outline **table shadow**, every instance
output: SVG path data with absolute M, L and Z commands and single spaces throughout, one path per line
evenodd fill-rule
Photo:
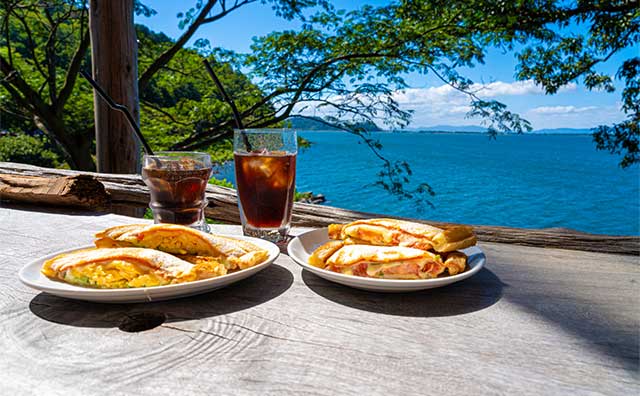
M 17 211 L 36 212 L 50 214 L 61 214 L 69 216 L 102 216 L 110 214 L 108 211 L 91 211 L 87 209 L 79 208 L 58 207 L 54 206 L 19 203 L 7 201 L 0 201 L 0 207 Z
M 494 273 L 484 268 L 469 279 L 443 287 L 439 288 L 407 293 L 381 293 L 359 290 L 328 281 L 306 270 L 302 271 L 302 278 L 305 284 L 315 293 L 329 300 L 349 307 L 372 312 L 399 316 L 422 317 L 439 317 L 459 315 L 482 310 L 494 304 L 501 299 L 505 285 L 500 280 Z
M 276 264 L 272 265 L 255 275 L 225 288 L 199 295 L 166 301 L 146 303 L 120 304 L 106 304 L 67 299 L 44 293 L 40 293 L 31 300 L 29 307 L 34 314 L 43 319 L 51 322 L 79 327 L 102 328 L 116 328 L 129 332 L 137 332 L 151 329 L 164 323 L 212 317 L 239 311 L 256 306 L 275 298 L 290 288 L 293 282 L 293 275 L 286 269 Z

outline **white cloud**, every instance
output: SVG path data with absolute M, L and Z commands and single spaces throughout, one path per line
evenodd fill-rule
M 594 106 L 577 107 L 570 105 L 566 106 L 542 106 L 531 109 L 529 113 L 535 114 L 558 115 L 591 112 L 598 109 L 598 107 Z
M 526 80 L 524 81 L 518 81 L 511 83 L 507 83 L 500 81 L 494 82 L 487 84 L 473 84 L 472 89 L 478 91 L 478 96 L 483 97 L 508 96 L 533 95 L 541 95 L 545 93 L 541 86 L 535 84 L 534 80 Z M 578 86 L 574 83 L 570 83 L 560 88 L 558 92 L 567 92 L 576 90 Z
M 534 129 L 571 127 L 578 128 L 589 128 L 597 125 L 618 122 L 625 118 L 619 105 L 586 106 L 572 105 L 544 105 L 547 98 L 543 89 L 530 80 L 509 83 L 501 81 L 484 84 L 475 84 L 469 88 L 479 97 L 486 99 L 496 99 L 508 105 L 510 110 L 518 113 L 531 122 Z M 424 88 L 409 88 L 393 92 L 393 99 L 405 110 L 413 110 L 413 115 L 410 127 L 424 127 L 436 125 L 480 125 L 483 121 L 478 118 L 467 118 L 466 115 L 470 109 L 470 97 L 448 85 L 444 85 Z M 315 103 L 310 103 L 301 113 L 308 115 L 326 116 L 336 112 L 329 108 L 318 108 Z M 578 87 L 574 82 L 561 88 L 558 93 L 577 91 Z M 302 105 L 297 108 L 302 111 Z
M 414 105 L 421 104 L 445 103 L 449 104 L 460 104 L 469 102 L 469 96 L 455 89 L 449 85 L 445 84 L 437 87 L 421 88 L 410 88 L 395 92 L 393 96 L 398 103 Z M 486 84 L 472 84 L 468 91 L 474 92 L 479 98 L 491 98 L 501 96 L 543 95 L 545 91 L 532 80 L 509 82 L 498 81 Z M 577 89 L 577 85 L 573 82 L 562 87 L 558 92 L 569 92 Z
M 619 122 L 625 119 L 625 115 L 620 108 L 620 102 L 612 105 L 590 106 L 577 107 L 573 105 L 543 106 L 536 107 L 526 112 L 523 116 L 530 121 L 535 129 L 550 128 L 562 128 L 566 127 L 577 128 L 591 128 L 598 125 L 607 125 Z

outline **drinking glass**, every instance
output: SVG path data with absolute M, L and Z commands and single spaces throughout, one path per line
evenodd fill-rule
M 209 229 L 205 219 L 204 210 L 208 203 L 205 197 L 205 190 L 212 173 L 212 166 L 209 154 L 197 152 L 159 152 L 154 155 L 145 155 L 143 159 L 142 178 L 149 189 L 151 197 L 150 204 L 155 223 L 169 223 L 185 225 L 208 233 Z
M 295 131 L 283 129 L 245 129 L 234 131 L 234 156 L 236 183 L 240 216 L 244 234 L 275 242 L 282 242 L 286 240 L 290 226 L 292 208 L 294 196 L 297 148 L 297 137 Z

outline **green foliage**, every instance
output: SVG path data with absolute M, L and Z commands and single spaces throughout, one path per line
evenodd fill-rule
M 141 111 L 140 121 L 143 133 L 152 147 L 157 150 L 184 149 L 175 145 L 179 142 L 184 141 L 194 134 L 206 134 L 212 132 L 212 127 L 232 118 L 230 107 L 224 101 L 203 67 L 201 55 L 194 49 L 181 49 L 165 67 L 154 75 L 140 95 Z M 231 68 L 229 64 L 216 63 L 213 68 L 225 88 L 240 108 L 249 107 L 261 97 L 262 93 L 247 77 Z M 162 33 L 156 33 L 141 25 L 136 25 L 139 44 L 139 58 L 140 68 L 145 68 L 155 60 L 159 55 L 173 44 L 172 40 Z M 220 139 L 200 145 L 196 148 L 210 153 L 215 162 L 224 162 L 232 159 L 232 144 L 229 134 L 231 127 L 221 129 L 220 133 L 226 133 L 226 139 Z
M 531 125 L 500 102 L 480 99 L 471 89 L 473 82 L 459 73 L 460 67 L 472 67 L 483 62 L 488 45 L 512 51 L 514 44 L 529 44 L 519 55 L 518 78 L 523 79 L 532 78 L 551 94 L 570 82 L 582 80 L 585 87 L 610 92 L 614 90 L 612 78 L 598 71 L 598 64 L 605 62 L 622 49 L 640 42 L 640 8 L 636 2 L 621 1 L 607 2 L 568 2 L 548 1 L 536 2 L 476 1 L 422 2 L 405 0 L 378 7 L 368 6 L 346 13 L 328 11 L 316 14 L 301 32 L 276 32 L 256 40 L 247 61 L 264 81 L 263 90 L 278 89 L 286 80 L 293 87 L 308 83 L 308 96 L 302 95 L 297 106 L 306 101 L 318 103 L 332 114 L 324 119 L 340 128 L 359 133 L 358 122 L 380 120 L 388 126 L 403 127 L 411 115 L 398 108 L 392 97 L 393 89 L 407 87 L 401 75 L 410 72 L 432 74 L 453 87 L 469 95 L 472 104 L 468 116 L 481 118 L 493 137 L 500 131 L 525 132 L 531 130 Z M 625 155 L 620 165 L 627 166 L 638 161 L 638 109 L 624 106 L 629 120 L 611 127 L 602 126 L 594 136 L 598 148 Z M 383 172 L 388 178 L 380 183 L 385 188 L 404 196 L 401 185 L 407 173 L 402 171 L 403 165 L 392 167 L 383 159 Z M 633 59 L 629 59 L 619 68 L 618 77 L 627 84 L 622 93 L 623 103 L 629 103 L 638 80 L 637 74 L 630 78 Z M 585 35 L 576 35 L 570 32 L 577 23 L 587 30 Z M 377 142 L 363 135 L 363 140 L 375 151 L 380 148 Z M 292 90 L 292 96 L 298 95 L 298 91 Z M 321 89 L 325 94 L 316 94 Z
M 301 150 L 305 150 L 309 148 L 313 145 L 313 142 L 309 141 L 309 140 L 304 138 L 300 136 L 297 137 L 297 141 L 298 149 Z
M 134 13 L 137 15 L 141 15 L 146 17 L 150 17 L 157 14 L 157 11 L 149 7 L 142 3 L 138 0 L 134 0 Z
M 313 193 L 311 192 L 300 192 L 296 190 L 294 192 L 294 201 L 297 202 L 301 201 L 302 200 L 310 199 L 313 197 Z
M 593 137 L 597 148 L 601 150 L 606 150 L 614 154 L 623 155 L 620 166 L 624 168 L 640 162 L 640 57 L 636 57 L 625 61 L 618 72 L 617 77 L 625 80 L 626 86 L 622 93 L 623 101 L 622 109 L 628 114 L 628 120 L 622 122 L 611 126 L 599 126 L 594 132 Z
M 41 130 L 60 146 L 56 152 L 69 154 L 55 162 L 67 160 L 72 167 L 80 167 L 73 160 L 73 151 L 82 139 L 89 161 L 93 150 L 94 123 L 93 118 L 93 94 L 89 83 L 72 81 L 69 97 L 63 102 L 60 95 L 67 80 L 71 62 L 80 45 L 81 34 L 87 27 L 86 2 L 51 1 L 43 8 L 38 0 L 21 0 L 14 8 L 0 6 L 0 33 L 5 26 L 9 35 L 0 34 L 0 54 L 7 63 L 24 81 L 24 85 L 33 92 L 34 100 L 42 104 L 40 109 L 24 100 L 26 94 L 4 80 L 0 81 L 0 128 L 15 134 Z M 211 127 L 229 118 L 231 114 L 203 68 L 200 55 L 195 49 L 180 49 L 166 66 L 155 74 L 145 88 L 140 91 L 141 108 L 140 121 L 142 130 L 152 147 L 157 150 L 176 149 L 175 144 L 196 133 L 206 133 Z M 217 74 L 239 105 L 249 107 L 262 93 L 244 75 L 234 70 L 227 64 L 219 64 L 214 67 Z M 139 69 L 146 68 L 175 43 L 163 33 L 156 33 L 139 24 L 136 30 L 139 42 Z M 231 145 L 228 135 L 226 141 L 217 140 L 196 148 L 212 154 L 214 161 L 231 160 Z M 135 12 L 148 17 L 156 12 L 140 2 L 135 2 Z M 81 53 L 85 69 L 91 64 L 87 50 Z M 56 21 L 55 29 L 42 21 L 49 20 Z M 52 114 L 50 108 L 59 108 Z
M 599 72 L 597 66 L 640 40 L 640 8 L 635 1 L 590 2 L 469 0 L 465 1 L 429 1 L 397 0 L 348 12 L 337 10 L 327 0 L 244 0 L 197 0 L 193 6 L 178 15 L 178 24 L 185 34 L 177 44 L 168 37 L 138 24 L 140 86 L 141 128 L 154 149 L 205 150 L 217 161 L 229 161 L 232 156 L 231 132 L 234 124 L 230 109 L 203 69 L 201 57 L 212 59 L 215 72 L 236 104 L 246 127 L 255 128 L 283 126 L 292 116 L 304 117 L 303 110 L 315 106 L 327 115 L 321 122 L 359 136 L 382 164 L 378 185 L 402 198 L 427 198 L 434 193 L 426 182 L 411 192 L 405 189 L 412 172 L 406 161 L 391 161 L 384 157 L 381 144 L 368 133 L 376 124 L 399 129 L 409 124 L 412 113 L 401 108 L 393 97 L 396 90 L 408 87 L 403 77 L 408 73 L 431 74 L 470 96 L 471 110 L 468 116 L 482 118 L 493 135 L 500 131 L 527 132 L 531 125 L 498 101 L 480 99 L 472 90 L 473 82 L 460 71 L 482 63 L 489 47 L 511 50 L 517 45 L 526 45 L 519 55 L 518 79 L 532 78 L 551 94 L 569 82 L 580 81 L 589 89 L 614 90 L 612 77 Z M 78 64 L 89 67 L 87 32 L 87 1 L 49 0 L 18 0 L 0 3 L 0 127 L 15 133 L 41 130 L 59 145 L 71 167 L 91 168 L 93 95 L 88 84 L 74 81 Z M 214 22 L 241 7 L 260 2 L 285 19 L 299 19 L 304 23 L 300 30 L 275 32 L 254 39 L 250 54 L 239 54 L 212 46 L 208 39 L 196 39 L 192 48 L 182 48 L 180 43 L 189 42 L 200 25 Z M 638 162 L 638 57 L 624 61 L 616 76 L 625 82 L 622 98 L 627 120 L 620 124 L 598 128 L 594 136 L 598 148 L 623 155 L 623 167 Z M 134 2 L 136 15 L 150 16 L 156 12 L 138 1 Z M 578 24 L 587 28 L 584 35 L 574 35 L 570 28 Z M 299 140 L 301 149 L 309 143 Z
M 143 217 L 144 219 L 148 219 L 153 220 L 153 213 L 150 208 L 146 208 Z
M 543 86 L 547 93 L 556 93 L 559 88 L 568 83 L 581 80 L 587 89 L 611 92 L 615 90 L 612 77 L 598 70 L 597 65 L 606 62 L 623 48 L 636 46 L 640 40 L 640 7 L 637 1 L 612 1 L 608 2 L 577 2 L 579 3 L 549 2 L 529 12 L 532 16 L 531 22 L 526 29 L 530 35 L 536 34 L 541 38 L 532 45 L 527 46 L 519 55 L 518 77 L 522 79 L 531 78 Z M 622 92 L 622 110 L 627 114 L 627 120 L 610 126 L 602 125 L 595 129 L 593 136 L 597 149 L 606 150 L 612 153 L 622 155 L 620 166 L 627 167 L 640 161 L 639 141 L 640 137 L 640 93 L 640 58 L 636 57 L 623 61 L 616 74 L 617 78 L 624 81 L 625 87 Z M 572 24 L 581 24 L 587 27 L 587 35 L 573 35 L 568 28 Z
M 0 7 L 0 25 L 3 29 L 0 39 L 0 78 L 0 110 L 0 116 L 6 124 L 2 127 L 15 134 L 39 130 L 58 146 L 56 152 L 60 153 L 74 167 L 92 168 L 91 150 L 93 137 L 92 119 L 93 115 L 93 101 L 89 87 L 76 84 L 78 67 L 84 62 L 90 62 L 87 49 L 89 45 L 88 28 L 88 12 L 83 1 L 50 0 L 45 3 L 35 0 L 23 0 L 3 3 Z
M 58 166 L 59 156 L 53 151 L 47 141 L 42 138 L 21 134 L 16 136 L 4 136 L 0 137 L 0 162 L 13 162 L 24 163 L 46 167 L 54 167 Z
M 214 177 L 213 177 L 209 180 L 209 184 L 211 184 L 224 187 L 231 188 L 233 189 L 234 187 L 233 183 L 225 179 L 218 179 Z

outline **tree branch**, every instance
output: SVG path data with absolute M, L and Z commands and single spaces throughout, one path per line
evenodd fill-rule
M 294 94 L 284 114 L 289 115 L 299 100 L 300 96 L 305 92 L 306 85 L 310 83 L 316 74 L 332 64 L 342 61 L 356 59 L 378 58 L 383 57 L 395 57 L 395 56 L 378 53 L 371 53 L 359 54 L 355 53 L 341 56 L 330 59 L 318 65 L 311 70 L 301 82 L 298 88 Z
M 170 119 L 173 123 L 185 126 L 191 126 L 197 122 L 191 122 L 189 123 L 177 120 L 174 116 L 161 108 L 152 103 L 148 101 L 142 100 L 140 100 L 140 103 Z
M 206 139 L 189 144 L 181 145 L 173 145 L 172 149 L 184 150 L 188 151 L 205 147 L 212 144 L 221 139 L 233 136 L 233 129 L 225 130 L 223 128 L 223 132 L 213 135 Z
M 15 10 L 12 10 L 13 13 L 23 26 L 27 35 L 28 43 L 29 43 L 28 47 L 31 53 L 34 65 L 43 78 L 47 81 L 49 77 L 44 71 L 35 53 L 35 49 L 36 47 L 35 43 L 33 39 L 32 33 L 30 28 L 23 16 L 19 15 Z
M 184 46 L 195 33 L 200 25 L 211 23 L 220 19 L 239 8 L 245 5 L 256 2 L 258 0 L 245 0 L 241 2 L 236 1 L 231 8 L 226 8 L 226 1 L 220 2 L 216 0 L 209 0 L 207 4 L 202 9 L 198 16 L 181 37 L 175 42 L 173 46 L 160 55 L 142 74 L 138 81 L 139 89 L 142 90 L 147 86 L 153 75 L 171 61 L 177 52 L 184 47 Z M 210 17 L 206 17 L 216 3 L 221 3 L 222 12 Z
M 11 96 L 18 104 L 27 109 L 31 107 L 33 107 L 27 102 L 25 98 L 21 96 L 19 92 L 6 81 L 6 79 L 2 79 L 1 81 L 0 79 L 0 84 L 8 91 Z
M 177 41 L 168 49 L 163 53 L 143 72 L 138 81 L 139 90 L 142 91 L 144 90 L 155 73 L 165 65 L 170 62 L 175 55 L 189 40 L 195 33 L 199 27 L 199 26 L 203 24 L 206 17 L 218 0 L 209 0 L 203 7 L 195 20 Z
M 59 24 L 58 22 L 54 21 L 49 11 L 49 8 L 45 7 L 44 10 L 46 17 L 50 24 L 51 28 L 45 47 L 45 51 L 47 63 L 48 76 L 47 80 L 49 87 L 49 96 L 51 100 L 51 104 L 53 105 L 57 102 L 56 75 L 55 52 L 55 39 Z
M 13 65 L 13 61 L 11 44 L 10 40 L 9 27 L 9 18 L 10 8 L 9 4 L 6 4 L 6 12 L 4 20 L 5 34 L 6 45 L 7 47 L 8 62 L 12 67 Z
M 65 105 L 73 90 L 82 61 L 90 45 L 90 36 L 88 31 L 85 31 L 80 43 L 73 57 L 66 74 L 64 83 L 58 96 L 58 101 L 56 109 L 56 112 L 61 112 Z
M 221 3 L 222 7 L 222 12 L 211 17 L 204 19 L 203 24 L 208 23 L 210 23 L 218 20 L 222 18 L 231 12 L 247 4 L 249 4 L 254 2 L 257 0 L 246 0 L 240 3 L 236 2 L 231 8 L 227 9 L 224 1 Z
M 20 75 L 1 55 L 0 57 L 0 71 L 7 76 L 3 81 L 3 85 L 11 84 L 23 95 L 25 102 L 29 104 L 34 111 L 44 114 L 50 114 L 50 108 Z
M 370 53 L 366 54 L 348 54 L 330 59 L 314 67 L 305 77 L 297 88 L 284 88 L 276 89 L 246 110 L 240 113 L 243 119 L 247 117 L 262 106 L 278 96 L 288 94 L 294 94 L 287 104 L 280 109 L 285 109 L 281 115 L 273 118 L 265 117 L 255 120 L 251 120 L 246 124 L 255 127 L 259 127 L 276 123 L 286 119 L 291 113 L 294 107 L 300 100 L 301 95 L 305 93 L 316 93 L 322 91 L 342 76 L 343 72 L 337 73 L 326 81 L 322 86 L 311 89 L 307 87 L 313 80 L 314 77 L 325 68 L 337 62 L 362 58 L 362 59 L 378 57 L 393 56 L 377 53 Z M 206 130 L 193 135 L 174 145 L 173 148 L 181 148 L 192 147 L 197 144 L 199 139 L 206 138 L 209 134 L 231 125 L 232 121 L 228 120 Z M 261 124 L 255 124 L 266 119 L 269 119 Z M 208 138 L 203 141 L 210 141 Z

